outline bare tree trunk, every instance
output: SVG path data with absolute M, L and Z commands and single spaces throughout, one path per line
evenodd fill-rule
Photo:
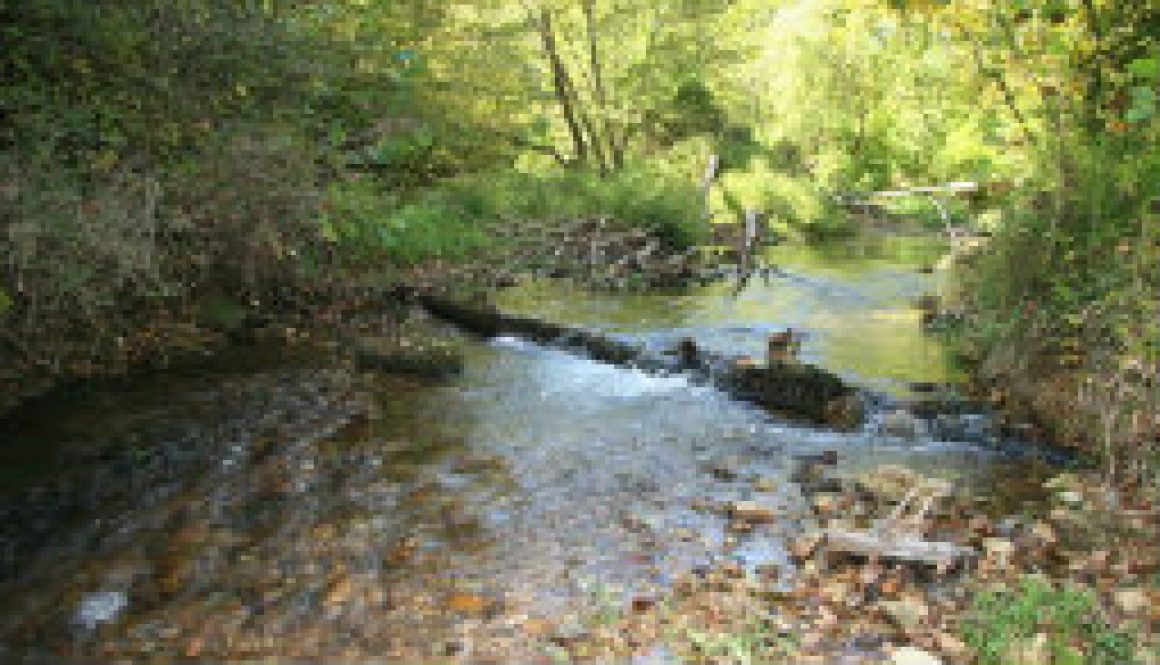
M 701 185 L 701 191 L 703 203 L 703 218 L 707 221 L 711 219 L 710 206 L 710 196 L 712 184 L 717 175 L 719 166 L 719 157 L 715 154 L 711 154 L 708 159 Z
M 597 163 L 599 171 L 602 176 L 607 174 L 608 169 L 604 151 L 600 135 L 596 132 L 596 127 L 589 114 L 584 111 L 579 101 L 579 97 L 575 90 L 572 90 L 573 102 L 577 109 L 577 113 L 580 124 L 588 136 L 588 146 L 592 150 L 593 156 Z
M 552 71 L 555 93 L 573 142 L 575 161 L 582 163 L 587 161 L 587 148 L 582 129 L 573 105 L 572 84 L 557 47 L 549 10 L 545 8 L 541 11 L 540 30 L 545 53 Z
M 609 168 L 615 169 L 620 167 L 622 161 L 622 156 L 618 157 L 618 152 L 607 111 L 607 97 L 604 86 L 598 50 L 598 39 L 596 31 L 594 6 L 596 0 L 585 0 L 582 4 L 585 16 L 589 51 L 589 64 L 591 73 L 594 97 L 597 105 L 597 111 L 601 120 L 601 131 L 608 144 L 608 151 L 611 157 Z M 602 138 L 592 135 L 593 146 L 600 145 Z M 599 155 L 602 174 L 605 169 L 604 155 Z

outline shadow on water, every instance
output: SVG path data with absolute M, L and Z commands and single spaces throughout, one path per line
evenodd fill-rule
M 229 370 L 165 377 L 69 403 L 8 433 L 4 459 L 28 477 L 7 489 L 0 542 L 9 572 L 0 604 L 0 647 L 56 653 L 220 657 L 351 655 L 443 656 L 476 633 L 495 636 L 505 617 L 575 617 L 608 596 L 665 586 L 675 573 L 723 556 L 789 566 L 784 538 L 809 511 L 788 479 L 791 454 L 838 450 L 846 472 L 896 462 L 961 481 L 1000 513 L 1035 498 L 1035 476 L 1026 463 L 967 443 L 840 433 L 790 425 L 679 376 L 654 376 L 510 339 L 468 343 L 465 373 L 447 384 L 351 374 L 326 362 L 255 362 Z M 769 258 L 793 277 L 751 284 L 735 297 L 724 284 L 673 294 L 590 294 L 559 283 L 533 283 L 501 294 L 502 307 L 661 345 L 690 334 L 710 348 L 759 356 L 767 333 L 789 327 L 806 332 L 806 357 L 869 385 L 903 386 L 910 381 L 943 382 L 957 377 L 937 342 L 921 335 L 909 302 L 938 284 L 913 268 L 939 249 L 925 240 L 886 248 L 772 249 Z M 755 496 L 778 506 L 783 521 L 728 543 L 721 520 L 703 507 Z

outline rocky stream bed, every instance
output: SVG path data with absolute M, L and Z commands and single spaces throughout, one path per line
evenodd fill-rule
M 1086 586 L 1099 601 L 1089 619 L 1139 636 L 1135 657 L 1148 658 L 1159 623 L 1157 516 L 1143 488 L 1110 494 L 1088 475 L 1067 473 L 1056 458 L 1004 435 L 988 411 L 930 394 L 959 379 L 939 341 L 922 334 L 915 298 L 938 287 L 937 277 L 916 270 L 941 249 L 922 239 L 912 244 L 777 250 L 783 276 L 743 286 L 715 282 L 666 293 L 596 293 L 558 281 L 527 282 L 496 295 L 505 325 L 463 336 L 415 313 L 401 336 L 387 329 L 341 343 L 303 339 L 285 349 L 244 348 L 195 369 L 146 377 L 33 409 L 5 423 L 0 523 L 0 661 L 193 659 L 353 662 L 828 662 L 967 663 L 976 655 L 965 638 L 971 601 L 985 584 L 1019 585 L 1030 572 Z M 789 418 L 720 377 L 752 376 L 763 367 L 768 337 L 790 328 L 802 335 L 801 352 L 783 372 L 815 372 L 840 395 L 859 394 L 860 419 L 837 426 L 823 417 Z M 1050 663 L 1084 645 L 1056 645 L 1049 622 L 1012 641 L 1003 662 Z M 882 521 L 918 487 L 933 497 L 917 519 Z M 914 556 L 914 541 L 945 543 L 951 556 Z M 874 553 L 850 547 L 849 533 L 880 536 Z M 685 366 L 678 349 L 688 339 L 708 362 Z M 406 364 L 381 363 L 402 348 Z

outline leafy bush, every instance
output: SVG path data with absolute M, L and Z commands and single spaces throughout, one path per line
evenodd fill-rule
M 1115 630 L 1101 612 L 1092 592 L 1069 587 L 1055 588 L 1043 577 L 1024 577 L 1015 589 L 996 588 L 981 591 L 974 599 L 963 633 L 968 644 L 977 653 L 979 665 L 1001 665 L 1013 661 L 1012 654 L 1025 641 L 1044 633 L 1047 638 L 1046 647 L 1054 663 L 1083 663 L 1093 665 L 1118 665 L 1132 662 L 1134 657 L 1134 640 L 1129 634 Z
M 994 240 L 966 274 L 974 312 L 972 331 L 975 345 L 985 348 L 1028 337 L 1033 331 L 1040 340 L 1074 339 L 1085 348 L 1108 350 L 1117 356 L 1131 350 L 1140 356 L 1155 358 L 1159 349 L 1140 346 L 1157 343 L 1144 324 L 1154 320 L 1155 294 L 1160 287 L 1154 266 L 1154 242 L 1159 230 L 1148 211 L 1149 187 L 1160 178 L 1160 154 L 1137 154 L 1134 159 L 1129 149 L 1109 143 L 1101 145 L 1068 145 L 1066 174 L 1031 187 L 1008 205 Z

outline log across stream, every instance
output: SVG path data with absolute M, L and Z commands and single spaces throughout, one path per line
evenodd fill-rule
M 652 354 L 643 347 L 613 339 L 600 333 L 532 318 L 504 313 L 489 305 L 425 293 L 418 300 L 428 312 L 469 332 L 490 338 L 502 335 L 512 335 L 536 342 L 583 353 L 593 360 L 660 373 L 683 372 L 710 383 L 734 398 L 756 404 L 769 411 L 795 419 L 849 429 L 860 424 L 862 416 L 858 391 L 837 376 L 821 368 L 788 360 L 784 361 L 773 360 L 763 365 L 698 349 L 690 339 L 684 342 L 685 346 L 664 354 Z

